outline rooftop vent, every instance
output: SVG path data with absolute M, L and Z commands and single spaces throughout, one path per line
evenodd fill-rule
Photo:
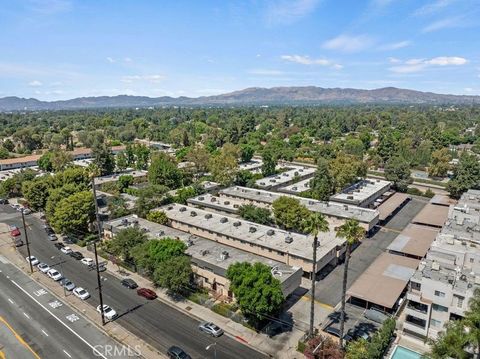
M 354 196 L 352 195 L 348 195 L 347 198 L 349 200 L 353 200 L 354 198 Z
M 226 217 L 222 217 L 220 220 L 220 223 L 224 223 L 228 222 L 228 219 Z
M 211 202 L 216 202 L 216 198 L 214 197 L 212 197 L 211 200 Z
M 200 254 L 203 256 L 205 256 L 210 253 L 209 250 L 205 249 L 203 250 L 201 250 Z
M 224 201 L 224 205 L 230 205 L 230 201 Z
M 185 243 L 187 247 L 192 247 L 190 246 L 194 245 L 194 242 L 190 239 L 189 239 L 185 241 Z
M 234 208 L 236 209 L 240 207 L 239 206 L 238 204 L 234 204 L 233 207 Z
M 432 270 L 438 271 L 440 270 L 440 266 L 438 262 L 434 261 L 432 263 Z
M 344 206 L 344 210 L 348 210 L 348 205 L 344 205 L 343 208 Z
M 275 231 L 273 229 L 269 229 L 267 232 L 267 235 L 271 236 L 274 235 Z
M 173 208 L 173 206 L 169 206 L 168 205 L 167 210 L 172 210 Z
M 178 210 L 181 212 L 184 212 L 188 209 L 186 207 L 182 207 Z
M 297 189 L 297 187 L 295 185 L 293 188 L 292 186 L 292 190 L 296 191 Z
M 207 219 L 208 219 L 212 218 L 212 214 L 208 213 L 207 215 L 206 213 L 204 217 Z
M 229 252 L 227 251 L 222 251 L 220 256 L 221 260 L 226 260 L 229 256 Z
M 125 218 L 121 220 L 121 225 L 127 226 L 129 222 L 128 223 L 128 219 Z
M 200 196 L 199 198 L 198 196 L 198 200 L 202 201 L 206 198 L 204 196 Z
M 257 228 L 252 226 L 249 228 L 249 232 L 251 233 L 255 233 L 257 230 Z
M 160 237 L 164 236 L 165 232 L 162 230 L 156 233 L 157 238 L 158 237 Z
M 191 211 L 190 214 L 191 217 L 193 217 L 197 216 L 197 213 L 195 211 Z
M 294 176 L 298 176 L 300 174 L 298 173 L 300 172 L 296 171 L 294 172 Z M 300 170 L 298 171 L 302 172 L 302 170 Z
M 237 221 L 233 223 L 234 228 L 235 227 L 239 227 L 241 224 L 241 222 L 239 221 Z
M 289 244 L 293 242 L 293 237 L 289 236 L 285 237 L 285 243 L 289 243 Z

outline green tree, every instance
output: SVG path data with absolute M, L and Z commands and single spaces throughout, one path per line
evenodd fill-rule
M 367 171 L 367 167 L 365 163 L 361 160 L 351 155 L 339 153 L 336 158 L 331 161 L 329 167 L 329 171 L 334 180 L 335 186 L 335 190 L 339 191 L 352 184 L 356 182 L 360 178 L 366 177 Z
M 73 158 L 71 154 L 65 151 L 61 150 L 56 150 L 51 153 L 50 161 L 54 172 L 57 172 L 65 170 L 72 162 Z
M 454 173 L 452 179 L 448 182 L 447 187 L 451 197 L 456 198 L 460 198 L 461 195 L 469 189 L 480 189 L 480 163 L 475 155 L 466 153 L 463 153 L 459 160 L 458 165 L 454 169 Z
M 6 159 L 10 157 L 10 153 L 9 152 L 6 148 L 2 147 L 0 147 L 0 159 Z
M 235 296 L 239 306 L 244 315 L 255 323 L 263 321 L 268 317 L 275 314 L 279 311 L 284 300 L 279 279 L 274 278 L 271 272 L 271 268 L 267 265 L 257 262 L 253 264 L 246 262 L 238 262 L 229 266 L 226 273 L 226 277 L 230 282 L 230 288 Z
M 165 225 L 168 223 L 168 217 L 164 211 L 160 210 L 155 210 L 157 211 L 152 211 L 147 214 L 146 219 L 153 222 L 160 224 Z
M 364 158 L 363 157 L 364 151 L 364 144 L 361 139 L 353 138 L 349 138 L 345 141 L 344 145 L 344 149 L 345 153 L 352 155 L 360 159 Z
M 120 175 L 118 179 L 118 187 L 120 191 L 121 192 L 123 193 L 129 186 L 133 184 L 134 180 L 134 177 L 131 175 Z
M 126 169 L 127 168 L 129 164 L 128 163 L 127 155 L 126 155 L 125 151 L 122 151 L 118 153 L 115 158 L 116 168 L 118 171 L 122 171 Z
M 155 284 L 168 290 L 168 292 L 173 294 L 178 293 L 185 293 L 189 288 L 193 275 L 191 267 L 190 258 L 187 256 L 181 256 L 168 259 L 168 260 L 161 262 L 155 270 L 153 276 L 153 280 Z
M 171 157 L 164 153 L 158 153 L 152 157 L 151 164 L 148 171 L 148 179 L 150 184 L 166 186 L 172 189 L 180 187 L 182 183 L 182 177 L 183 179 L 182 171 L 177 168 L 177 164 Z
M 397 190 L 401 192 L 406 192 L 410 183 L 414 182 L 410 176 L 410 167 L 407 161 L 400 157 L 396 156 L 389 159 L 385 166 L 385 178 L 388 180 L 393 182 L 393 187 Z
M 317 270 L 316 266 L 317 258 L 317 249 L 319 245 L 318 240 L 318 236 L 320 232 L 325 232 L 329 231 L 329 225 L 323 214 L 319 213 L 311 213 L 305 220 L 304 226 L 304 230 L 314 238 L 313 243 L 312 274 L 311 272 L 311 296 L 310 319 L 310 327 L 309 332 L 312 337 L 314 334 L 314 315 L 315 293 L 316 274 Z
M 202 192 L 203 192 L 201 189 L 194 186 L 186 186 L 188 187 L 184 187 L 177 190 L 175 195 L 174 197 L 174 201 L 181 204 L 186 204 L 188 199 L 196 196 Z
M 304 232 L 304 219 L 310 215 L 310 211 L 304 206 L 300 204 L 299 200 L 295 198 L 284 196 L 282 196 L 276 200 L 272 203 L 272 207 L 275 221 L 279 226 L 284 228 L 288 230 L 293 230 L 299 232 Z
M 15 146 L 11 139 L 8 138 L 3 141 L 2 146 L 4 148 L 9 152 L 13 152 L 15 150 Z
M 133 253 L 135 247 L 143 244 L 148 241 L 147 235 L 140 229 L 135 227 L 131 227 L 120 230 L 110 241 L 106 242 L 106 248 L 108 252 L 121 259 L 125 262 L 131 264 L 135 264 Z
M 263 161 L 261 169 L 262 171 L 262 175 L 265 177 L 270 176 L 276 173 L 276 169 L 277 161 L 276 159 L 270 151 L 265 151 L 263 154 L 262 159 Z
M 179 257 L 184 255 L 187 248 L 184 242 L 178 239 L 166 238 L 158 240 L 150 240 L 135 246 L 131 252 L 136 264 L 144 270 L 147 275 L 152 275 L 159 264 L 168 260 Z
M 208 171 L 208 166 L 210 155 L 210 153 L 202 146 L 197 146 L 191 150 L 186 156 L 186 160 L 195 164 L 195 169 L 197 173 L 202 174 Z
M 239 211 L 238 213 L 243 219 L 261 224 L 268 225 L 272 223 L 272 219 L 270 210 L 266 208 L 261 208 L 250 204 L 246 204 L 239 207 Z
M 115 168 L 115 160 L 112 153 L 111 149 L 106 144 L 102 143 L 95 143 L 92 149 L 93 164 L 98 168 L 101 176 L 112 174 Z
M 236 176 L 237 168 L 237 161 L 235 157 L 231 154 L 223 152 L 219 154 L 210 158 L 209 163 L 209 168 L 212 176 L 215 181 L 223 185 L 230 185 L 234 180 Z
M 37 163 L 39 168 L 44 171 L 48 172 L 52 172 L 53 168 L 52 161 L 52 152 L 46 152 L 38 159 Z
M 454 358 L 457 359 L 466 359 L 472 357 L 466 351 L 469 344 L 469 339 L 465 331 L 464 321 L 460 320 L 452 320 L 447 322 L 444 330 L 438 334 L 437 338 L 430 342 L 431 346 L 431 351 L 425 356 L 434 359 Z
M 433 152 L 431 155 L 431 164 L 428 170 L 430 176 L 435 177 L 445 177 L 450 169 L 450 164 L 451 156 L 449 151 L 446 147 Z
M 39 210 L 45 208 L 49 194 L 50 186 L 47 179 L 41 177 L 31 181 L 27 181 L 23 182 L 22 187 L 22 192 L 30 207 L 35 210 Z
M 317 169 L 313 178 L 310 182 L 310 190 L 309 192 L 312 198 L 324 201 L 328 201 L 331 195 L 335 194 L 335 186 L 334 179 L 331 174 L 329 169 L 329 165 L 327 161 L 322 158 L 317 160 Z
M 255 152 L 255 150 L 252 146 L 248 144 L 245 144 L 240 147 L 240 156 L 241 162 L 250 162 Z
M 84 191 L 75 193 L 59 201 L 54 213 L 51 223 L 53 227 L 57 231 L 66 234 L 72 233 L 77 234 L 87 233 L 89 225 L 93 220 L 95 216 L 93 197 L 91 191 Z
M 345 223 L 338 228 L 336 236 L 342 238 L 346 239 L 346 246 L 344 268 L 343 280 L 342 287 L 341 310 L 340 329 L 340 344 L 343 348 L 344 325 L 345 323 L 345 307 L 347 284 L 348 273 L 348 269 L 352 246 L 356 245 L 364 239 L 365 235 L 365 229 L 360 226 L 358 221 L 353 219 L 348 219 Z

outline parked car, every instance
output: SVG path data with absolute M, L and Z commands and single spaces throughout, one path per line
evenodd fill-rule
M 61 248 L 60 247 L 60 251 L 63 253 L 68 255 L 69 254 L 73 252 L 73 251 L 70 247 L 66 246 Z
M 63 248 L 64 247 L 66 246 L 62 243 L 60 242 L 58 242 L 54 244 L 55 248 L 57 248 L 59 250 Z
M 12 239 L 14 243 L 15 246 L 18 247 L 22 246 L 24 243 L 21 237 L 17 236 L 19 237 L 13 237 Z
M 328 326 L 324 331 L 329 334 L 338 338 L 340 337 L 340 330 L 334 327 Z
M 167 356 L 172 359 L 191 359 L 191 357 L 182 349 L 176 346 L 172 346 L 168 349 L 167 354 Z
M 5 204 L 3 205 L 9 204 L 9 203 L 8 199 L 0 198 L 0 204 Z
M 64 278 L 60 281 L 60 284 L 65 287 L 66 290 L 71 291 L 75 288 L 75 287 L 74 283 L 69 280 L 70 279 Z
M 138 288 L 138 285 L 133 279 L 127 278 L 123 279 L 122 278 L 121 284 L 126 287 L 130 289 L 134 289 Z
M 81 259 L 81 263 L 86 265 L 89 266 L 93 265 L 94 262 L 92 258 L 91 258 L 86 257 Z
M 156 299 L 157 297 L 156 293 L 152 290 L 147 288 L 141 288 L 137 289 L 137 295 L 138 295 L 150 300 Z
M 55 241 L 59 238 L 53 233 L 48 235 L 48 239 L 51 241 Z
M 55 269 L 51 268 L 53 269 L 48 270 L 47 275 L 52 279 L 56 281 L 58 281 L 62 279 L 63 278 L 62 274 Z
M 204 322 L 199 325 L 199 329 L 202 331 L 215 337 L 217 337 L 221 336 L 224 332 L 222 329 L 213 323 L 211 322 Z
M 38 269 L 43 273 L 47 273 L 50 269 L 49 265 L 48 265 L 45 263 L 39 263 L 37 266 Z
M 85 300 L 89 298 L 90 296 L 90 294 L 84 288 L 80 287 L 75 287 L 77 288 L 73 289 L 73 294 L 82 300 Z
M 29 262 L 34 266 L 38 265 L 41 262 L 34 256 L 29 256 L 31 257 L 26 257 L 27 262 Z
M 16 227 L 15 227 L 11 229 L 10 234 L 11 237 L 17 237 L 21 235 L 21 234 L 20 230 Z
M 107 319 L 112 320 L 116 318 L 117 316 L 117 315 L 116 311 L 112 309 L 112 308 L 105 304 L 103 306 L 103 311 L 104 315 Z M 97 312 L 101 313 L 102 311 L 101 307 L 99 304 L 96 309 L 97 311 Z
M 83 254 L 81 252 L 75 251 L 76 252 L 71 252 L 69 255 L 73 258 L 77 260 L 80 260 L 84 258 Z
M 74 244 L 78 241 L 74 238 L 69 236 L 65 236 L 63 239 L 64 243 L 69 244 Z
M 32 211 L 28 208 L 23 208 L 22 211 L 24 215 L 27 215 L 32 213 Z

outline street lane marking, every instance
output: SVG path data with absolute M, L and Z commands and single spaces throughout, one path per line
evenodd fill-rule
M 0 316 L 0 321 L 4 323 L 7 327 L 14 335 L 17 340 L 32 353 L 35 358 L 40 359 L 41 359 L 38 355 L 24 340 L 3 317 Z M 0 358 L 2 357 L 0 354 Z
M 28 319 L 30 319 L 30 317 L 24 312 L 23 311 L 24 316 Z
M 12 299 L 8 298 L 8 301 L 12 304 L 14 304 L 14 301 Z
M 16 286 L 36 303 L 46 311 L 65 327 L 73 334 L 78 338 L 84 343 L 92 349 L 94 354 L 102 358 L 107 359 L 106 357 L 87 341 L 69 326 L 65 323 L 59 318 L 50 310 L 42 304 L 34 297 L 23 288 L 17 283 L 13 280 L 10 281 Z
M 49 335 L 45 332 L 46 331 L 42 329 L 42 331 L 44 334 L 44 335 L 48 337 Z
M 67 351 L 63 350 L 63 351 L 67 356 L 71 358 L 72 357 Z

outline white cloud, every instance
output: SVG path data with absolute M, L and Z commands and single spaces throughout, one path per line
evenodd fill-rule
M 107 62 L 112 63 L 116 62 L 114 61 L 116 60 L 111 57 L 106 57 Z
M 357 52 L 363 50 L 372 46 L 374 42 L 373 39 L 366 35 L 359 35 L 355 36 L 345 35 L 340 35 L 323 43 L 323 48 L 333 50 L 337 50 L 345 52 Z
M 410 45 L 411 45 L 411 41 L 405 40 L 403 41 L 387 44 L 385 44 L 379 47 L 380 50 L 387 50 L 385 51 L 391 50 L 395 50 L 406 47 Z
M 279 70 L 261 69 L 253 69 L 246 72 L 253 75 L 270 76 L 276 76 L 283 75 L 284 73 L 284 72 Z
M 458 16 L 456 17 L 451 17 L 436 21 L 426 26 L 422 29 L 422 32 L 426 33 L 441 30 L 447 28 L 452 28 L 462 26 L 463 21 L 463 17 Z
M 43 83 L 37 80 L 34 80 L 28 83 L 28 85 L 32 87 L 39 87 L 43 85 Z
M 344 67 L 329 60 L 323 58 L 313 59 L 308 56 L 294 55 L 283 55 L 279 58 L 286 61 L 304 65 L 312 65 L 327 66 L 331 66 L 336 69 L 340 69 Z
M 306 16 L 315 10 L 321 0 L 271 0 L 267 10 L 267 22 L 275 24 L 290 24 L 295 22 Z
M 394 57 L 390 57 L 389 56 L 388 61 L 393 64 L 398 63 L 402 62 L 401 61 L 400 59 Z
M 165 79 L 165 76 L 157 74 L 153 74 L 155 75 L 131 75 L 123 76 L 121 79 L 122 82 L 127 83 L 131 83 L 140 81 L 144 81 L 152 83 L 156 83 L 160 82 Z
M 448 6 L 456 1 L 457 0 L 437 0 L 433 2 L 425 5 L 417 9 L 413 14 L 415 16 L 420 16 L 429 15 L 433 13 L 437 12 Z
M 433 67 L 440 66 L 440 67 L 447 66 L 459 66 L 464 65 L 469 62 L 467 59 L 460 57 L 449 57 L 444 56 L 440 57 L 436 57 L 431 59 L 411 59 L 404 61 L 401 65 L 390 67 L 390 71 L 397 73 L 412 73 L 421 71 L 429 67 Z M 401 64 L 401 61 L 396 62 Z

